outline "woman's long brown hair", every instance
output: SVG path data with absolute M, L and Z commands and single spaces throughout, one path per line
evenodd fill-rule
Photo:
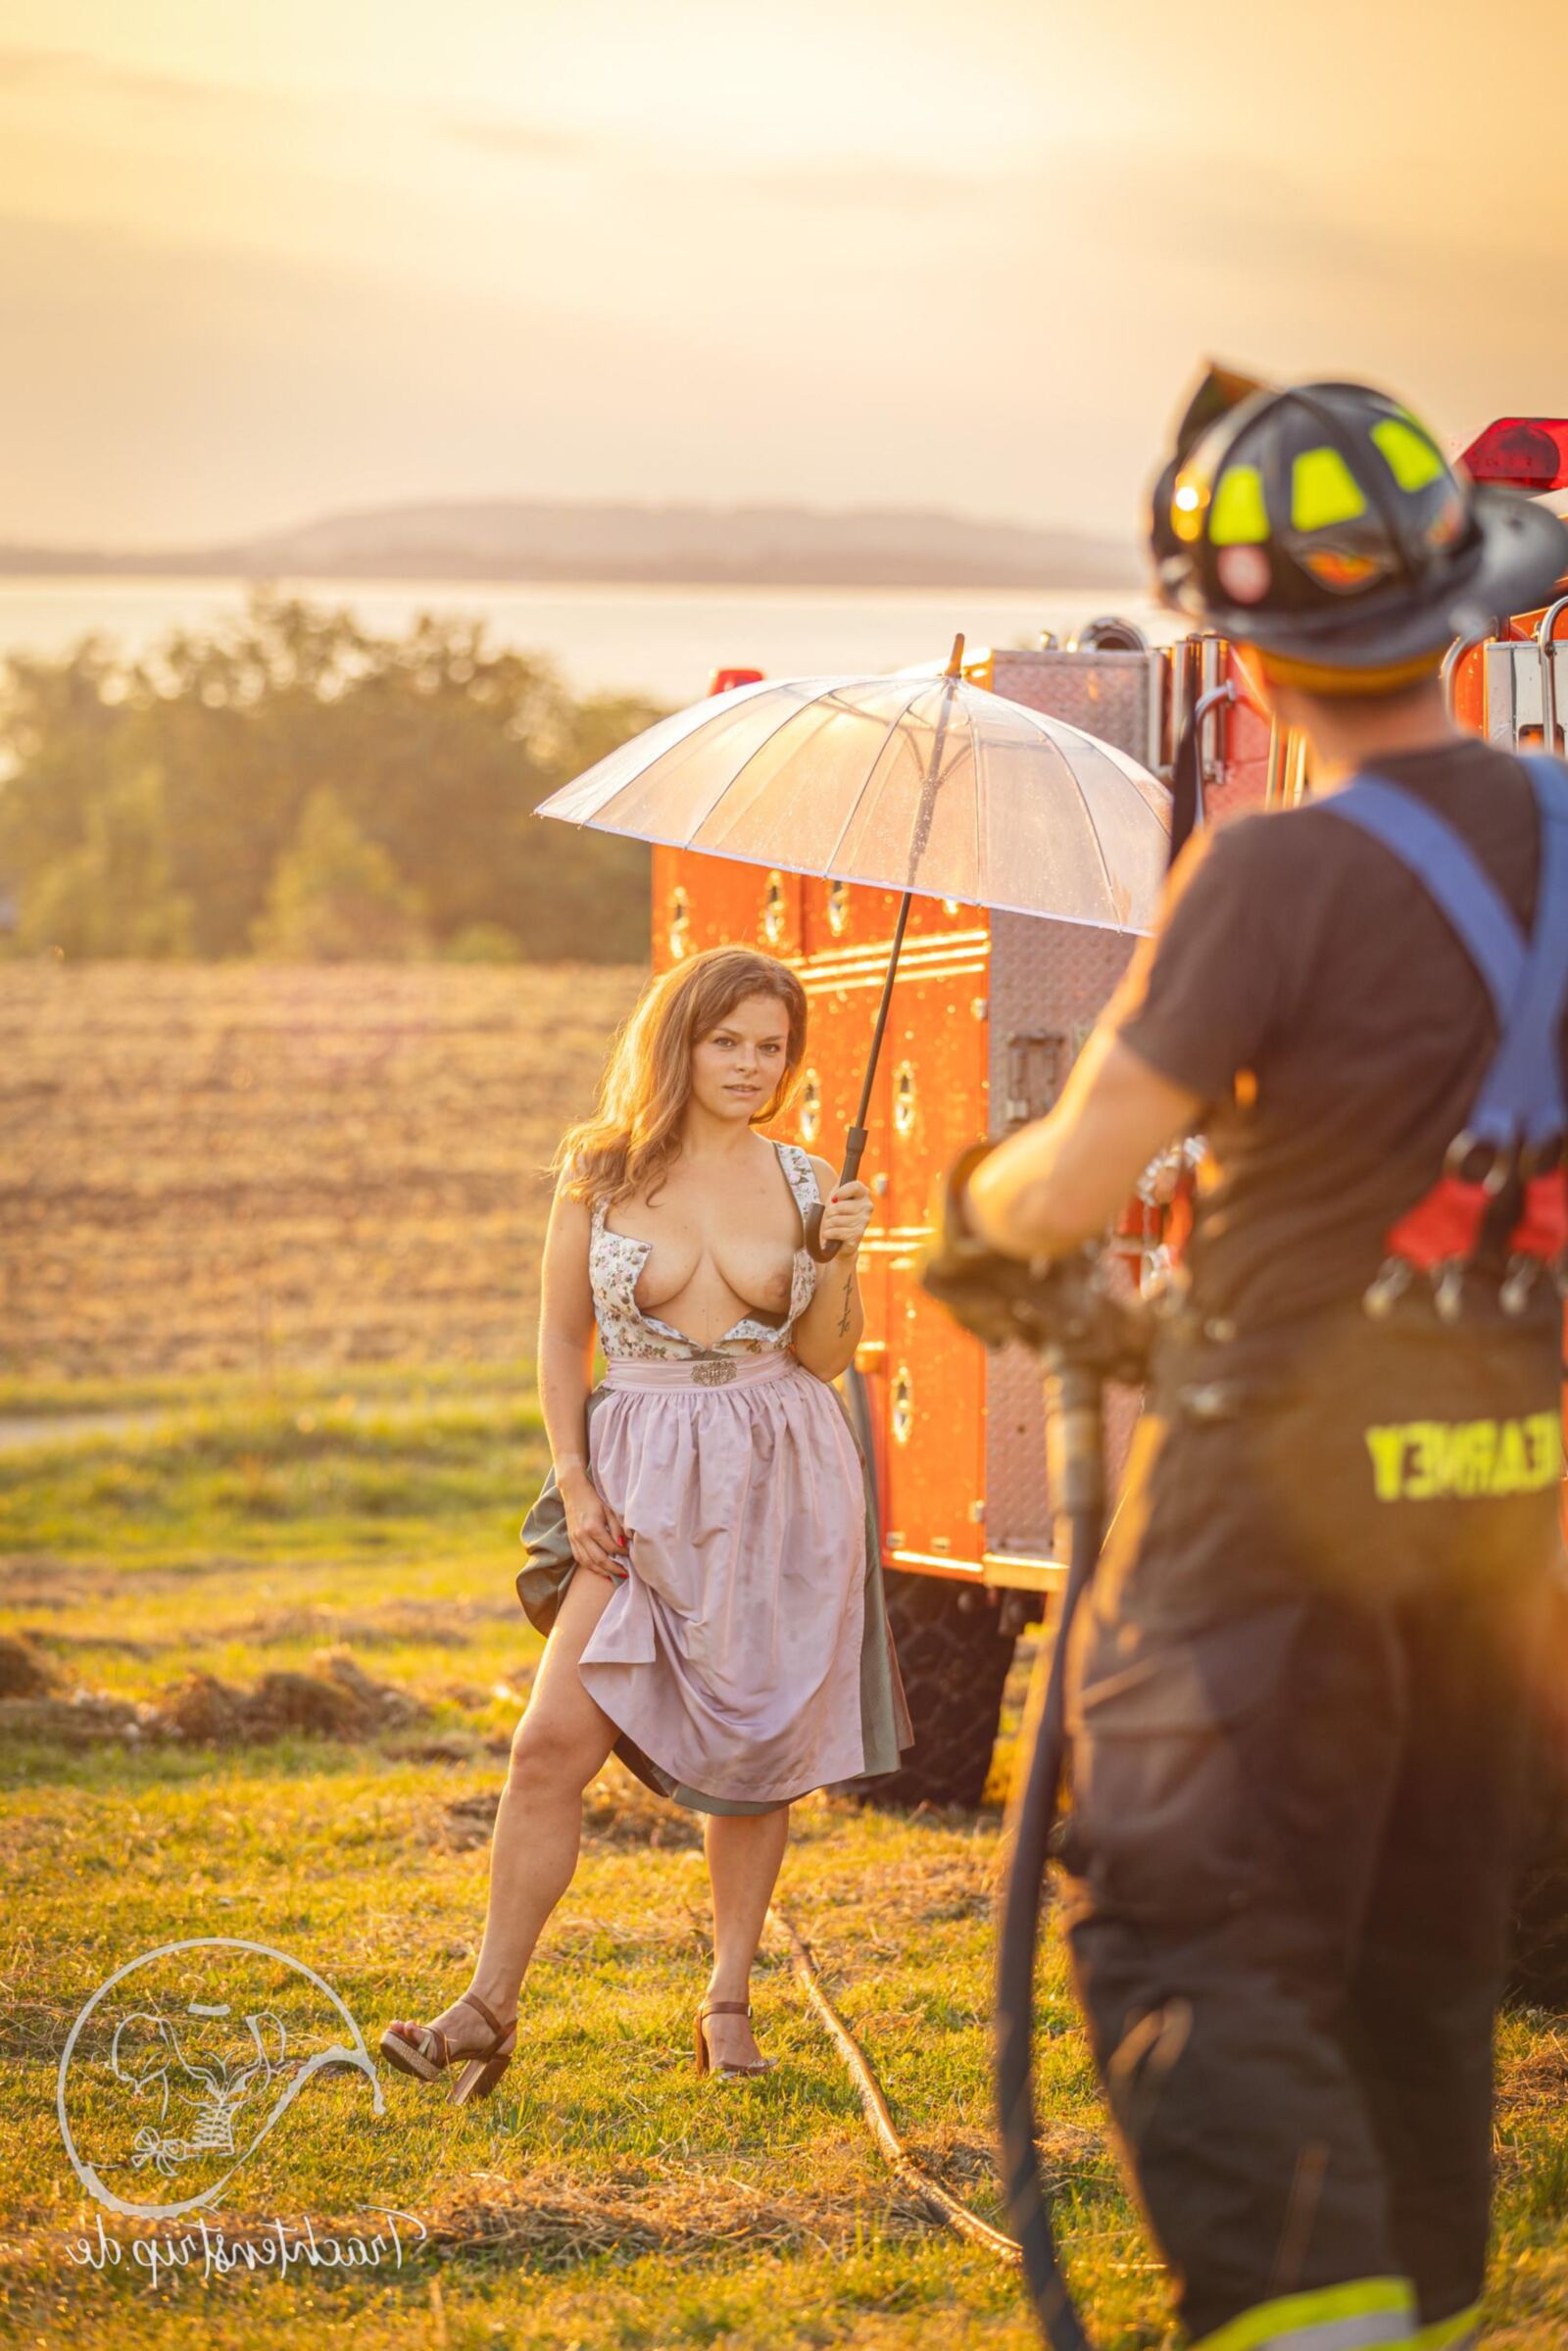
M 778 999 L 789 1014 L 784 1072 L 773 1092 L 749 1122 L 760 1126 L 785 1113 L 797 1090 L 806 1044 L 808 1003 L 801 982 L 788 965 L 755 949 L 721 945 L 683 959 L 650 981 L 612 1043 L 593 1115 L 567 1129 L 549 1163 L 552 1174 L 570 1167 L 565 1192 L 592 1206 L 658 1189 L 678 1150 L 691 1087 L 691 1049 L 722 1023 L 744 998 L 760 995 Z

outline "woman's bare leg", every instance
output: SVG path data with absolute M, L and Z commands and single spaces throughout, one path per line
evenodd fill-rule
M 706 1816 L 705 1842 L 713 1899 L 714 1958 L 706 2000 L 748 2000 L 750 1976 L 787 1843 L 790 1807 L 786 1804 L 764 1814 Z M 744 2015 L 710 2017 L 706 2028 L 710 2052 L 715 2063 L 755 2063 L 760 2055 L 749 2021 Z
M 505 2023 L 514 2012 L 522 1980 L 541 1931 L 574 1876 L 580 1845 L 583 1792 L 611 1753 L 617 1729 L 586 1692 L 577 1671 L 579 1657 L 615 1588 L 609 1579 L 579 1566 L 568 1585 L 513 1746 L 493 1836 L 487 1923 L 469 1986 Z M 477 2012 L 458 2002 L 428 2021 L 445 2029 L 459 2047 L 488 2037 Z

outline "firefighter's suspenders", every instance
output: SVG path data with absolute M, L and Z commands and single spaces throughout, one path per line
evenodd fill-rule
M 1568 1247 L 1568 1105 L 1564 1100 L 1560 1038 L 1568 988 L 1568 769 L 1553 758 L 1525 758 L 1541 820 L 1541 859 L 1533 934 L 1527 943 L 1515 918 L 1463 837 L 1445 819 L 1403 789 L 1368 771 L 1317 805 L 1375 837 L 1425 887 L 1471 956 L 1493 996 L 1499 1043 L 1462 1131 L 1452 1142 L 1437 1184 L 1387 1233 L 1385 1266 L 1365 1297 L 1369 1312 L 1387 1312 L 1417 1273 L 1433 1281 L 1440 1311 L 1450 1318 L 1460 1310 L 1465 1270 L 1479 1247 L 1488 1210 L 1517 1172 L 1524 1187 L 1501 1295 L 1505 1308 L 1522 1312 L 1536 1279 L 1549 1266 L 1558 1269 Z

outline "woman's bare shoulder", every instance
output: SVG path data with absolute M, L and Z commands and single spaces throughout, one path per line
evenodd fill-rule
M 805 1152 L 806 1157 L 814 1174 L 821 1199 L 825 1201 L 838 1182 L 837 1172 L 830 1162 L 814 1153 Z
M 562 1165 L 557 1175 L 553 1199 L 553 1212 L 558 1219 L 570 1223 L 577 1221 L 588 1222 L 591 1215 L 591 1205 L 575 1188 L 582 1180 L 585 1170 L 580 1156 L 574 1155 Z

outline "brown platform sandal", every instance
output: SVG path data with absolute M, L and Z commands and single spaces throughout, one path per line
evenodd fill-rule
M 697 2013 L 695 2050 L 697 2075 L 701 2077 L 710 2074 L 719 2079 L 742 2079 L 759 2077 L 776 2068 L 778 2059 L 763 2058 L 755 2063 L 738 2064 L 722 2062 L 715 2064 L 710 2054 L 704 2028 L 707 2017 L 713 2014 L 753 2015 L 751 2002 L 711 2001 L 704 2004 Z
M 395 2023 L 384 2030 L 379 2042 L 380 2053 L 394 2068 L 422 2081 L 433 2081 L 459 2063 L 464 2069 L 450 2091 L 451 2102 L 460 2105 L 492 2092 L 510 2064 L 515 2046 L 516 2019 L 505 2026 L 475 1992 L 467 1991 L 459 2000 L 473 2007 L 491 2029 L 492 2040 L 487 2048 L 453 2047 L 446 2030 L 433 2026 L 401 2027 Z M 413 2037 L 419 2034 L 424 2045 Z

